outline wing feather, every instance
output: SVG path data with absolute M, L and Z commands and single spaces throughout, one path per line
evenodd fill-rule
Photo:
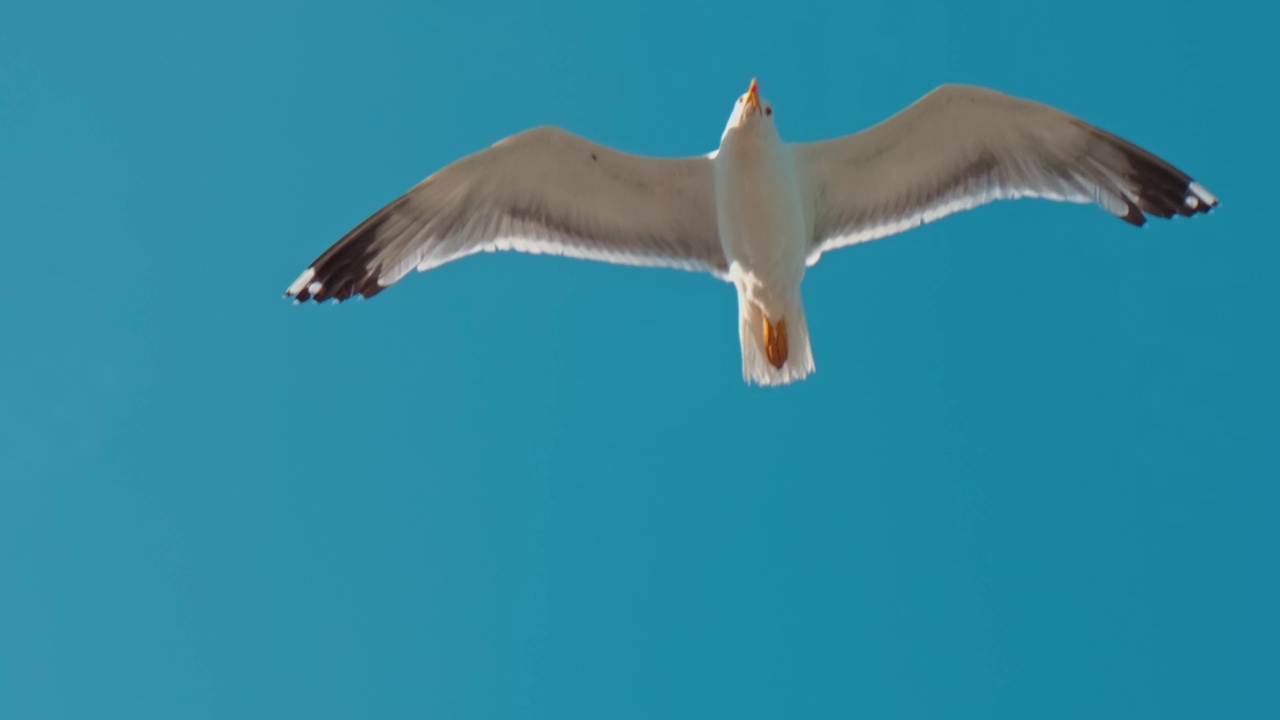
M 1095 203 L 1132 225 L 1144 225 L 1147 214 L 1164 218 L 1208 212 L 1219 200 L 1183 172 L 1140 147 L 1052 107 L 974 86 L 948 85 L 936 89 L 896 115 L 866 131 L 840 138 L 795 146 L 814 220 L 814 234 L 807 263 L 813 265 L 824 251 L 900 233 L 933 220 L 997 200 L 1033 197 L 1076 203 Z
M 707 157 L 659 159 L 621 153 L 554 127 L 526 131 L 446 166 L 366 219 L 320 255 L 285 292 L 299 301 L 371 297 L 415 269 L 424 271 L 480 251 L 510 250 L 559 255 L 622 264 L 671 267 L 723 275 L 728 271 L 716 227 L 711 161 Z

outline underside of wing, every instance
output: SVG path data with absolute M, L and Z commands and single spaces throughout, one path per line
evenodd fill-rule
M 723 276 L 728 267 L 717 234 L 710 160 L 705 157 L 674 159 L 647 158 L 619 152 L 550 126 L 523 132 L 443 168 L 368 218 L 318 257 L 285 292 L 299 301 L 371 297 L 415 269 L 426 270 L 477 252 L 507 250 L 560 255 L 619 264 L 681 268 Z
M 1182 171 L 1134 144 L 1051 107 L 982 88 L 952 85 L 937 89 L 893 117 L 861 133 L 827 141 L 795 146 L 815 224 L 808 264 L 813 265 L 824 251 L 896 234 L 947 215 L 1001 199 L 1035 197 L 1077 203 L 1095 203 L 1126 222 L 1141 226 L 1148 215 L 1165 218 L 1207 212 L 1219 201 Z

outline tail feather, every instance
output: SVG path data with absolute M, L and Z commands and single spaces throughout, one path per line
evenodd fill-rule
M 770 354 L 778 359 L 777 337 L 767 337 L 766 318 L 764 310 L 740 291 L 739 296 L 740 338 L 744 381 L 763 386 L 784 385 L 802 380 L 815 370 L 803 305 L 799 297 L 795 297 L 782 317 L 768 318 L 775 329 L 780 323 L 785 330 L 782 339 L 786 343 L 781 364 L 778 368 L 770 361 Z M 770 351 L 771 341 L 774 349 Z

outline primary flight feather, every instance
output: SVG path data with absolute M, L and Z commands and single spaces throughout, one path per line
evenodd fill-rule
M 777 133 L 771 104 L 760 96 L 756 80 L 736 101 L 718 149 L 706 156 L 676 159 L 649 158 L 619 152 L 550 126 L 528 130 L 444 167 L 365 220 L 322 254 L 285 291 L 299 301 L 371 297 L 413 270 L 426 270 L 480 251 L 510 250 L 561 255 L 606 262 L 704 271 L 736 285 L 743 377 L 749 383 L 776 385 L 801 380 L 815 370 L 800 290 L 804 272 L 827 250 L 896 234 L 938 218 L 996 200 L 1029 197 L 1095 204 L 1131 224 L 1143 225 L 1148 215 L 1165 218 L 1207 212 L 1219 202 L 1204 187 L 1165 161 L 1131 143 L 1052 107 L 976 86 L 943 85 L 884 122 L 856 134 L 816 143 L 786 143 Z

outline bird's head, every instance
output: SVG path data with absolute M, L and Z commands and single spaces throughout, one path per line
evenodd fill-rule
M 760 130 L 773 129 L 773 110 L 771 104 L 764 98 L 759 95 L 758 81 L 753 78 L 747 91 L 737 99 L 726 128 L 726 134 L 735 130 L 756 129 Z

